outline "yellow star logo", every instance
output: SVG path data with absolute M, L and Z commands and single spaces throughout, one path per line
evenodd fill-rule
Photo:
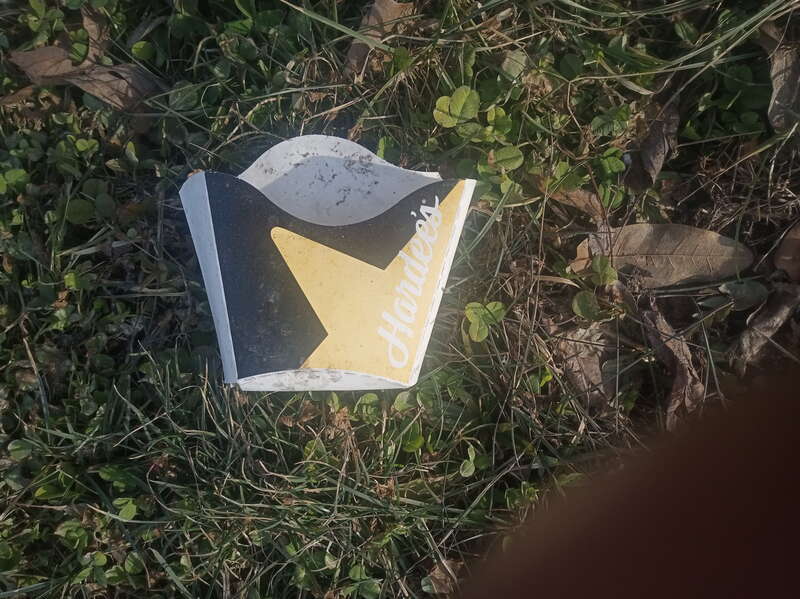
M 327 332 L 327 336 L 305 361 L 301 368 L 339 370 L 363 373 L 409 384 L 426 345 L 441 296 L 443 285 L 440 281 L 451 263 L 458 237 L 453 231 L 460 231 L 467 208 L 461 201 L 465 183 L 460 181 L 437 206 L 422 206 L 415 234 L 385 269 L 381 269 L 282 228 L 272 228 L 270 235 Z

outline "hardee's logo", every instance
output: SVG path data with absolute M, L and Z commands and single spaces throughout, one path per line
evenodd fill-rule
M 340 369 L 373 374 L 397 380 L 409 379 L 416 353 L 421 350 L 422 335 L 439 282 L 464 183 L 459 181 L 442 201 L 436 194 L 431 205 L 423 204 L 410 215 L 419 217 L 414 221 L 414 234 L 386 268 L 382 269 L 282 228 L 273 228 L 270 235 L 328 334 L 302 365 L 303 368 Z M 384 348 L 382 355 L 376 355 L 377 339 Z

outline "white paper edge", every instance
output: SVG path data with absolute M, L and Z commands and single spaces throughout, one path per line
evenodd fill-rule
M 399 389 L 410 386 L 398 381 L 354 371 L 330 369 L 308 368 L 302 369 L 287 370 L 255 375 L 241 379 L 237 383 L 242 391 L 350 391 L 384 389 Z
M 205 178 L 205 173 L 201 172 L 190 176 L 180 189 L 179 194 L 200 266 L 219 344 L 225 383 L 235 383 L 238 378 L 228 314 L 218 255 Z
M 327 226 L 343 226 L 365 221 L 380 215 L 411 193 L 442 178 L 438 173 L 414 171 L 393 165 L 359 144 L 346 139 L 322 135 L 307 135 L 289 139 L 279 143 L 266 151 L 237 177 L 256 188 L 279 208 L 297 218 L 315 224 Z
M 408 388 L 417 382 L 433 329 L 443 295 L 455 255 L 463 230 L 463 226 L 470 207 L 472 197 L 477 181 L 470 179 L 464 180 L 464 186 L 458 210 L 455 217 L 454 230 L 456 234 L 451 237 L 438 278 L 440 284 L 437 288 L 432 301 L 432 308 L 429 312 L 417 349 L 417 360 L 412 371 L 411 376 L 404 386 Z

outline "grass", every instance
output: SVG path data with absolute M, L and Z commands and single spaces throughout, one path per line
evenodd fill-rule
M 108 61 L 140 63 L 168 85 L 136 115 L 117 112 L 72 86 L 37 87 L 26 106 L 0 106 L 0 252 L 0 597 L 100 596 L 221 597 L 424 597 L 442 588 L 434 569 L 452 574 L 501 538 L 553 486 L 574 484 L 588 463 L 638 443 L 641 434 L 660 427 L 667 379 L 642 340 L 639 324 L 619 310 L 602 322 L 613 396 L 598 404 L 575 390 L 558 350 L 559 339 L 591 327 L 570 309 L 576 286 L 603 297 L 598 283 L 567 271 L 576 244 L 594 227 L 583 214 L 542 194 L 541 178 L 595 190 L 619 222 L 683 222 L 725 232 L 765 254 L 798 213 L 795 157 L 768 123 L 769 68 L 755 35 L 761 23 L 797 8 L 797 2 L 631 2 L 551 0 L 530 2 L 429 0 L 381 42 L 358 81 L 345 74 L 345 54 L 360 26 L 362 2 L 90 1 L 113 25 Z M 176 190 L 193 169 L 212 168 L 234 173 L 282 138 L 311 132 L 349 137 L 403 166 L 479 178 L 481 195 L 467 226 L 419 385 L 407 392 L 247 394 L 223 386 L 211 316 Z M 9 95 L 29 84 L 8 62 L 8 51 L 49 44 L 71 32 L 71 44 L 80 43 L 80 1 L 31 0 L 29 5 L 0 7 L 0 95 Z M 677 82 L 682 116 L 678 151 L 654 187 L 635 195 L 622 184 L 626 149 L 646 126 L 645 110 L 668 77 Z M 703 330 L 693 341 L 709 382 L 727 373 L 722 354 L 745 324 L 740 313 L 709 321 L 689 292 L 679 292 L 675 309 L 687 330 Z M 485 341 L 470 340 L 467 304 L 499 302 L 506 308 L 500 322 L 488 321 Z M 452 123 L 435 113 L 441 97 L 476 95 L 478 104 Z

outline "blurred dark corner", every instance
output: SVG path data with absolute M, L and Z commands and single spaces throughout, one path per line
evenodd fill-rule
M 798 467 L 800 370 L 771 374 L 752 381 L 749 388 L 727 390 L 732 401 L 674 434 L 650 442 L 650 450 L 629 460 L 617 471 L 597 474 L 585 485 L 571 489 L 533 517 L 505 549 L 474 568 L 475 575 L 462 586 L 461 598 L 591 598 L 782 597 L 797 596 L 797 567 L 800 539 L 798 488 L 800 471 Z

